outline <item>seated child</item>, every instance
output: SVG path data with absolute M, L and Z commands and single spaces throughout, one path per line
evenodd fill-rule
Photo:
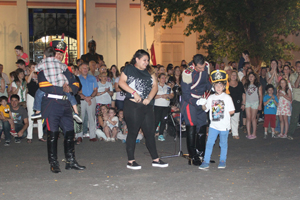
M 62 64 L 56 65 L 56 63 L 61 61 L 59 61 L 55 59 L 55 51 L 53 47 L 47 47 L 44 52 L 44 57 L 41 62 L 37 65 L 36 64 L 35 71 L 37 72 L 44 71 L 45 77 L 52 85 L 56 86 L 63 87 L 64 84 L 68 84 L 68 82 L 67 78 L 63 75 L 63 71 L 67 71 L 67 66 L 65 65 L 60 65 Z M 31 119 L 36 119 L 41 117 L 41 108 L 42 98 L 45 94 L 42 90 L 38 89 L 36 92 L 35 97 L 33 109 L 35 110 L 35 114 L 31 115 Z M 74 113 L 73 117 L 76 121 L 78 123 L 82 123 L 82 121 L 78 114 L 77 103 L 77 102 L 74 96 L 69 93 L 64 92 L 70 102 L 74 110 L 75 115 Z M 53 74 L 55 75 L 57 76 L 53 76 Z
M 11 128 L 10 132 L 12 136 L 17 137 L 17 132 L 13 129 L 15 128 L 13 119 L 12 114 L 10 110 L 10 106 L 7 104 L 8 100 L 8 98 L 4 96 L 2 96 L 1 99 L 0 114 L 2 119 L 4 119 L 4 120 L 9 122 Z
M 115 108 L 109 108 L 108 115 L 108 117 L 104 116 L 103 117 L 104 121 L 104 125 L 103 130 L 107 137 L 107 141 L 115 142 L 116 136 L 119 130 L 118 125 L 119 121 L 117 115 L 116 117 L 116 112 Z

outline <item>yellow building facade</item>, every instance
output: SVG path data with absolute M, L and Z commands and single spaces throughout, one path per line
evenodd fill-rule
M 116 63 L 119 68 L 123 66 L 125 62 L 130 60 L 132 56 L 137 49 L 149 49 L 154 42 L 157 63 L 166 66 L 169 62 L 179 66 L 182 59 L 190 61 L 193 55 L 197 53 L 205 54 L 203 50 L 198 50 L 196 45 L 198 34 L 193 34 L 188 37 L 183 35 L 183 31 L 189 20 L 188 16 L 184 18 L 184 22 L 176 25 L 171 29 L 162 29 L 158 23 L 155 27 L 149 27 L 149 21 L 153 20 L 147 13 L 140 0 L 86 0 L 86 42 L 93 38 L 97 43 L 97 48 L 96 52 L 104 56 L 104 60 L 108 67 Z M 14 47 L 20 44 L 20 35 L 22 35 L 22 42 L 25 53 L 29 54 L 30 43 L 29 36 L 29 9 L 76 9 L 76 0 L 0 0 L 0 63 L 4 65 L 4 72 L 8 73 L 16 69 L 16 56 L 14 52 Z M 289 37 L 288 40 L 300 45 L 300 38 L 296 37 Z M 292 62 L 300 59 L 300 52 L 295 52 L 295 58 Z

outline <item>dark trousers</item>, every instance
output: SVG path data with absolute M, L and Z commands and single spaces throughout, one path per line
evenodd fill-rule
M 294 133 L 297 127 L 297 123 L 299 119 L 300 109 L 300 102 L 295 100 L 293 100 L 292 103 L 292 113 L 290 123 L 289 129 L 287 134 L 288 136 L 292 136 Z
M 48 115 L 46 119 L 47 130 L 52 132 L 56 132 L 59 131 L 59 126 L 63 131 L 65 133 L 68 131 L 72 131 L 74 130 L 74 126 L 72 114 L 72 110 L 68 101 L 64 100 L 53 100 L 51 99 L 46 109 L 49 109 L 48 112 L 51 111 Z
M 2 123 L 2 130 L 0 130 L 0 133 L 4 132 L 5 137 L 5 141 L 10 141 L 11 139 L 11 135 L 10 133 L 11 127 L 8 121 L 4 121 L 0 120 L 0 123 Z M 22 129 L 24 125 L 22 124 L 15 124 L 15 130 L 17 133 Z M 22 139 L 26 137 L 27 135 L 27 129 L 26 129 L 23 134 L 23 136 L 19 137 L 15 137 L 15 139 Z M 1 133 L 0 136 L 1 138 Z
M 146 146 L 151 155 L 152 159 L 154 159 L 158 158 L 154 134 L 155 134 L 154 117 L 153 105 L 145 105 L 141 103 L 137 103 L 133 102 L 130 100 L 125 100 L 124 103 L 124 118 L 127 125 L 128 131 L 128 133 L 126 141 L 126 149 L 128 157 L 128 160 L 134 160 L 134 154 L 136 143 L 136 139 L 140 128 L 142 128 L 144 135 L 146 143 Z
M 163 131 L 164 132 L 167 120 L 169 111 L 170 109 L 171 108 L 167 107 L 154 106 L 155 123 L 155 130 L 158 125 L 160 121 L 161 122 L 159 130 L 159 135 L 163 135 Z

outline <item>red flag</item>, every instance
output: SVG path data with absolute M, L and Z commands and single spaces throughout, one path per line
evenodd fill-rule
M 151 60 L 153 65 L 156 65 L 156 60 L 154 47 L 154 43 L 153 42 L 150 49 L 151 53 Z

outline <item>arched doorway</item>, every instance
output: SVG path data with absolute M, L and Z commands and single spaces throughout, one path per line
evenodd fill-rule
M 29 48 L 29 56 L 31 61 L 38 62 L 43 58 L 43 53 L 44 49 L 48 46 L 51 41 L 56 38 L 61 38 L 62 33 L 66 34 L 64 40 L 67 45 L 68 63 L 75 63 L 77 56 L 77 52 L 76 19 L 76 9 L 29 9 L 29 39 L 30 43 Z

